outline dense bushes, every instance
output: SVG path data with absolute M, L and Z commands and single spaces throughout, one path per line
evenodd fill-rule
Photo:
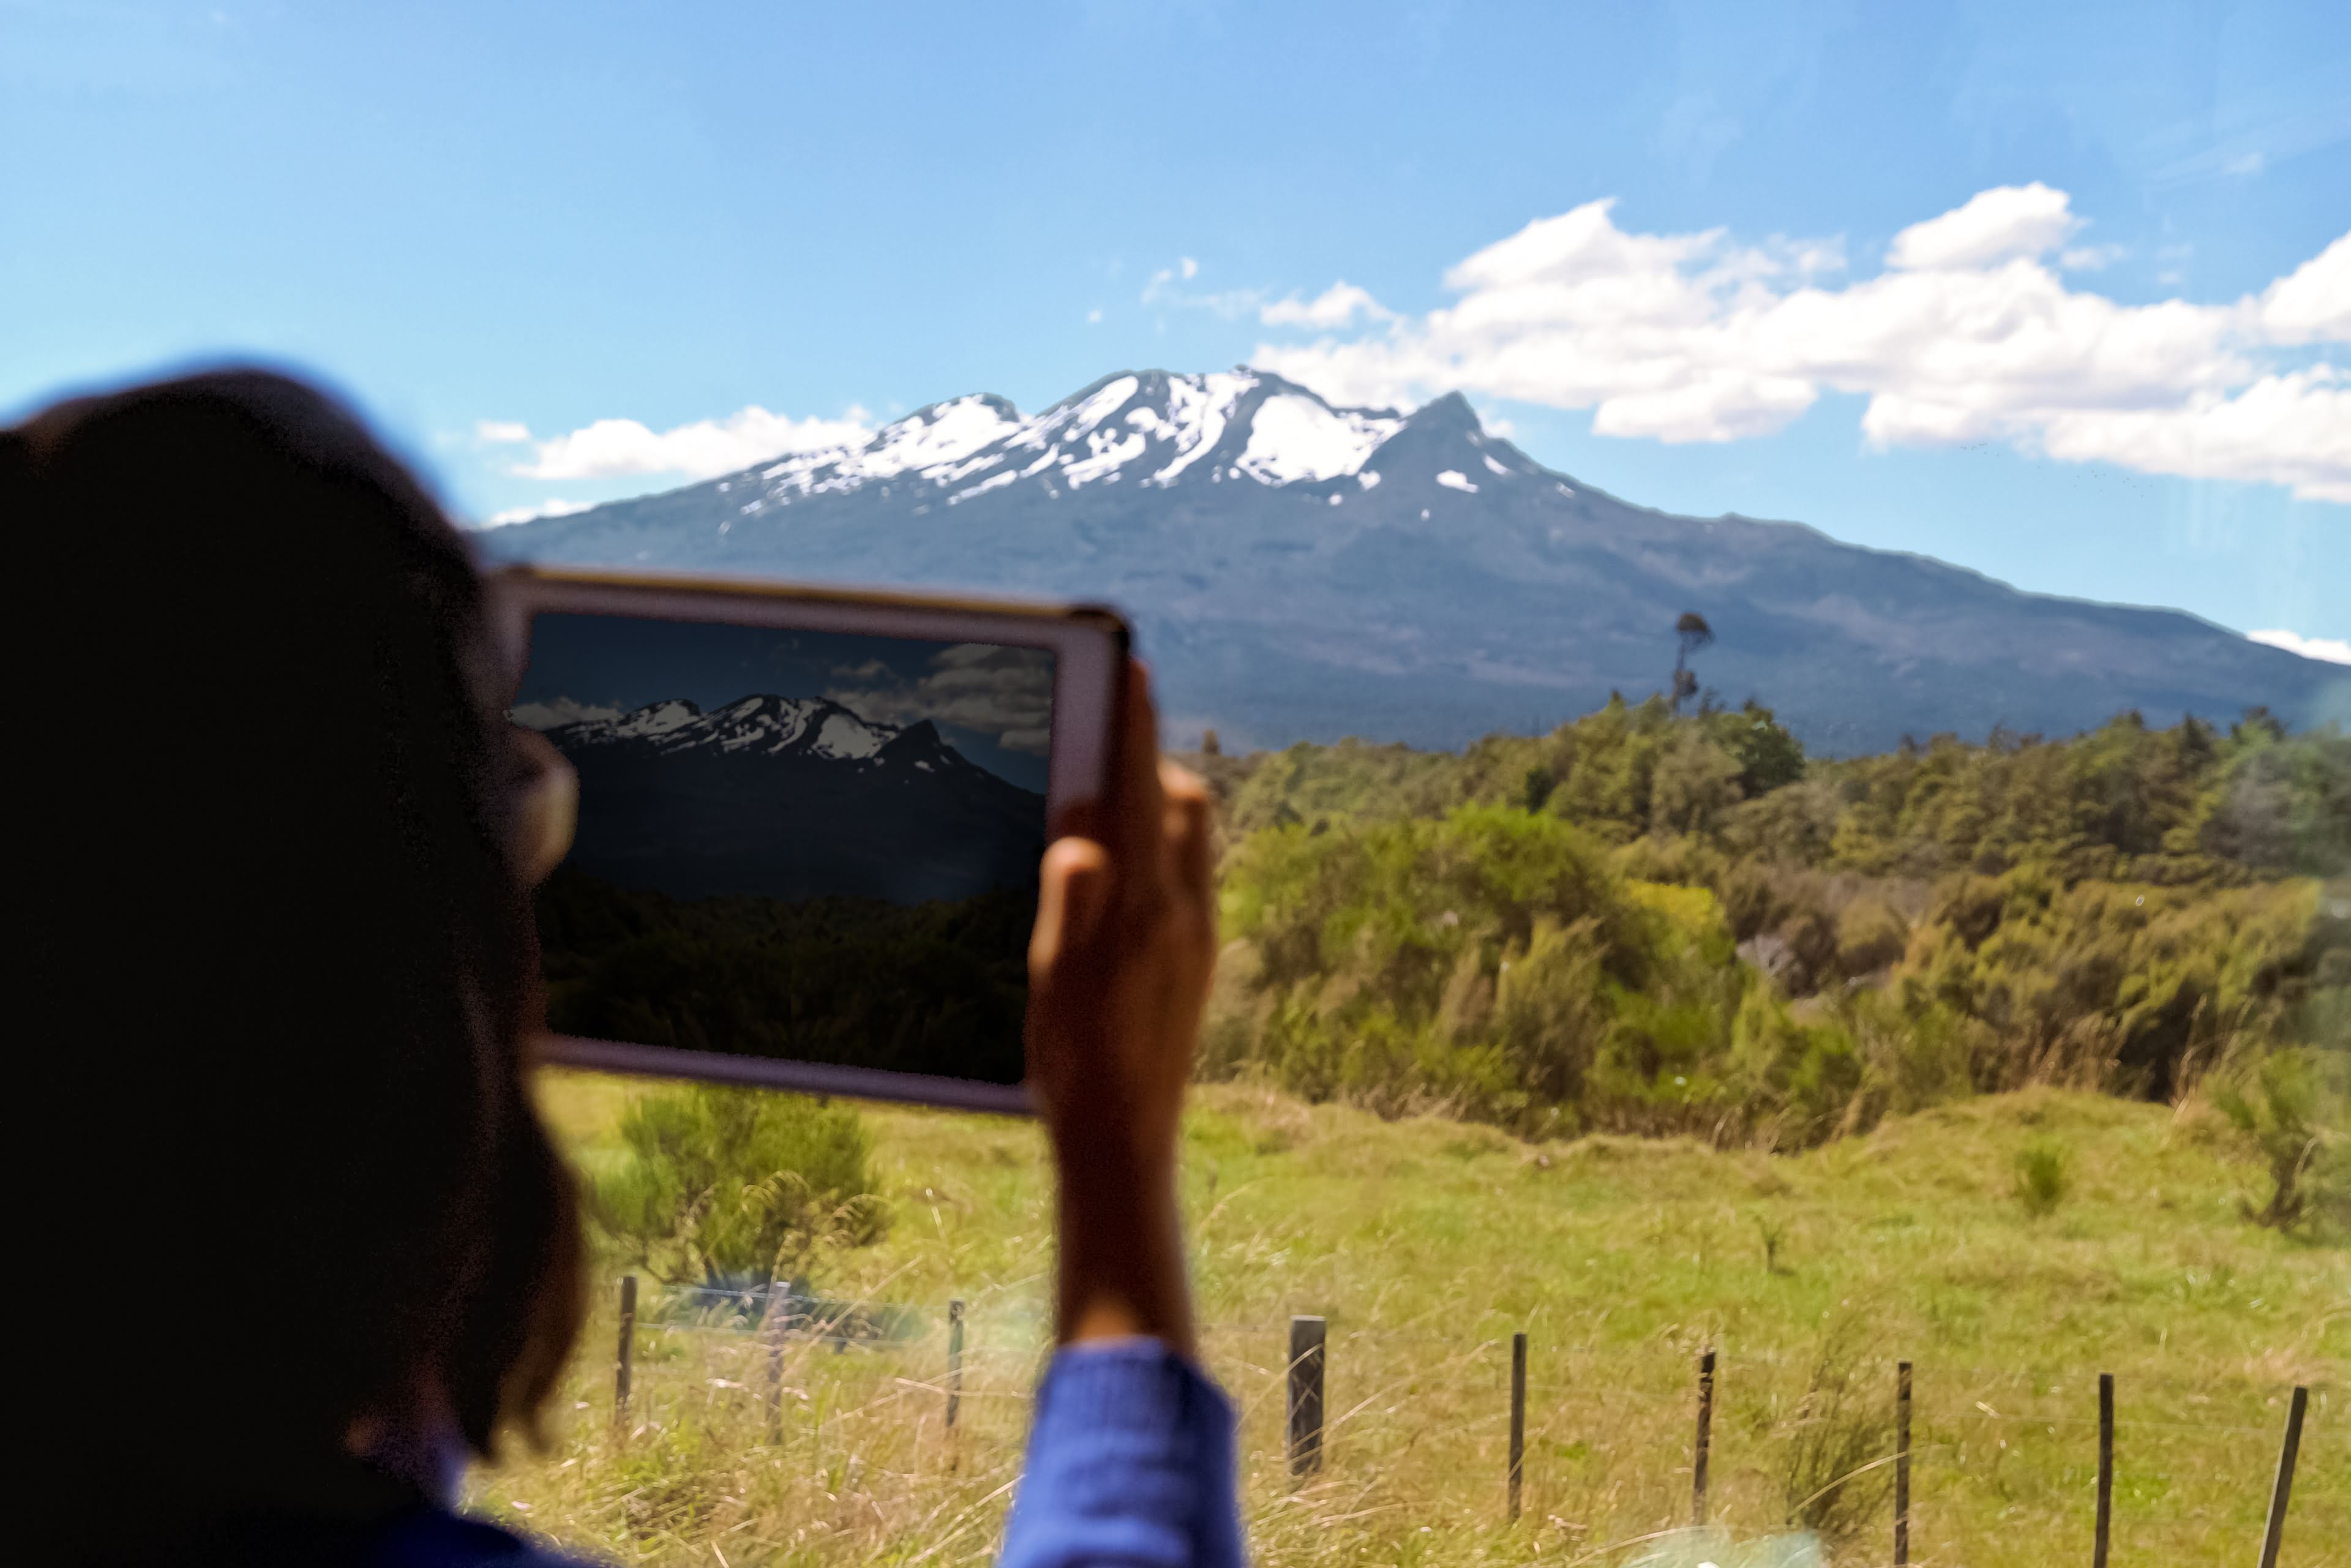
M 1621 700 L 1540 737 L 1494 736 L 1457 755 L 1351 742 L 1216 761 L 1231 831 L 1356 818 L 1435 817 L 1459 804 L 1511 804 L 1567 818 L 1609 843 L 1688 835 L 1740 857 L 1872 876 L 1931 880 L 1959 870 L 1992 875 L 2022 864 L 2050 865 L 2063 882 L 2098 879 L 2182 884 L 2351 873 L 2351 737 L 2329 729 L 2292 737 L 2258 713 L 2224 734 L 2193 718 L 2162 730 L 2128 713 L 2082 737 L 2054 741 L 1998 731 L 1982 746 L 1943 736 L 1877 757 L 1807 763 L 1800 745 L 1758 704 L 1675 718 L 1659 699 L 1634 706 Z
M 1269 829 L 1249 838 L 1227 873 L 1224 911 L 1228 931 L 1239 939 L 1209 1032 L 1209 1070 L 1232 1071 L 1251 1061 L 1310 1096 L 1345 1095 L 1393 1110 L 1444 1102 L 1481 1116 L 1527 1125 L 1600 1114 L 1622 1098 L 1646 1103 L 1667 1069 L 1719 1055 L 1736 985 L 1729 936 L 1703 890 L 1671 890 L 1664 899 L 1641 899 L 1611 866 L 1604 845 L 1560 819 L 1509 807 L 1462 807 L 1439 819 Z
M 1219 763 L 1228 832 L 1225 972 L 1211 1014 L 1208 1071 L 1260 1071 L 1309 1096 L 1344 1096 L 1390 1112 L 1438 1104 L 1530 1131 L 1593 1127 L 1805 1144 L 1957 1094 L 2052 1080 L 2161 1098 L 2217 1064 L 2239 1071 L 2295 1043 L 2351 1049 L 2351 911 L 2305 875 L 2351 869 L 2351 742 L 2332 732 L 2291 738 L 2258 716 L 2224 736 L 2194 722 L 2152 731 L 2130 715 L 2071 742 L 2001 737 L 1977 747 L 1943 738 L 1880 757 L 1813 765 L 1761 707 L 1673 718 L 1660 704 L 1616 704 L 1542 737 L 1493 737 L 1457 758 L 1345 743 Z

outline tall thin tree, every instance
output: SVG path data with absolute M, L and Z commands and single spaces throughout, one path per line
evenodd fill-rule
M 1683 700 L 1698 694 L 1698 684 L 1695 674 L 1687 666 L 1690 656 L 1714 641 L 1714 634 L 1705 618 L 1692 611 L 1679 615 L 1675 627 L 1677 642 L 1677 653 L 1673 676 L 1670 709 L 1677 716 Z

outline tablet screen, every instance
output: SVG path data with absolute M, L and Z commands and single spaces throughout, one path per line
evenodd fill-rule
M 560 1035 L 1012 1084 L 1022 1079 L 1025 965 L 1045 835 L 1055 655 L 1046 649 L 597 614 L 541 612 L 533 619 L 528 665 L 510 716 L 545 736 L 579 772 L 580 805 L 572 850 L 538 894 L 549 1026 Z

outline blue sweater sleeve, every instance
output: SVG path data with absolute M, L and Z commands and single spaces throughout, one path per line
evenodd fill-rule
M 1236 1492 L 1234 1416 L 1226 1397 L 1196 1367 L 1155 1339 L 1069 1348 L 1057 1355 L 1040 1388 L 1025 1472 L 1008 1521 L 999 1568 L 1243 1568 L 1244 1557 Z

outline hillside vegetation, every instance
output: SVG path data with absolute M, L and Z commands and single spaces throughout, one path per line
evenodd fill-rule
M 1347 742 L 1237 758 L 1197 755 L 1223 803 L 1226 951 L 1208 1031 L 1207 1071 L 1395 1113 L 1436 1107 L 1538 1135 L 1593 1128 L 1800 1146 L 1965 1094 L 2050 1082 L 2166 1100 L 2210 1071 L 2241 1077 L 2289 1051 L 2322 1131 L 2339 1127 L 2351 1009 L 2351 741 L 2333 730 L 2292 737 L 2259 712 L 2223 734 L 2193 720 L 2157 731 L 2129 714 L 2071 741 L 2000 735 L 1980 747 L 1943 737 L 1881 757 L 1815 761 L 1759 706 L 1676 717 L 1656 699 L 1609 706 L 1540 737 L 1494 737 L 1458 755 Z M 2344 1139 L 2320 1138 L 2329 1182 L 2346 1180 Z

